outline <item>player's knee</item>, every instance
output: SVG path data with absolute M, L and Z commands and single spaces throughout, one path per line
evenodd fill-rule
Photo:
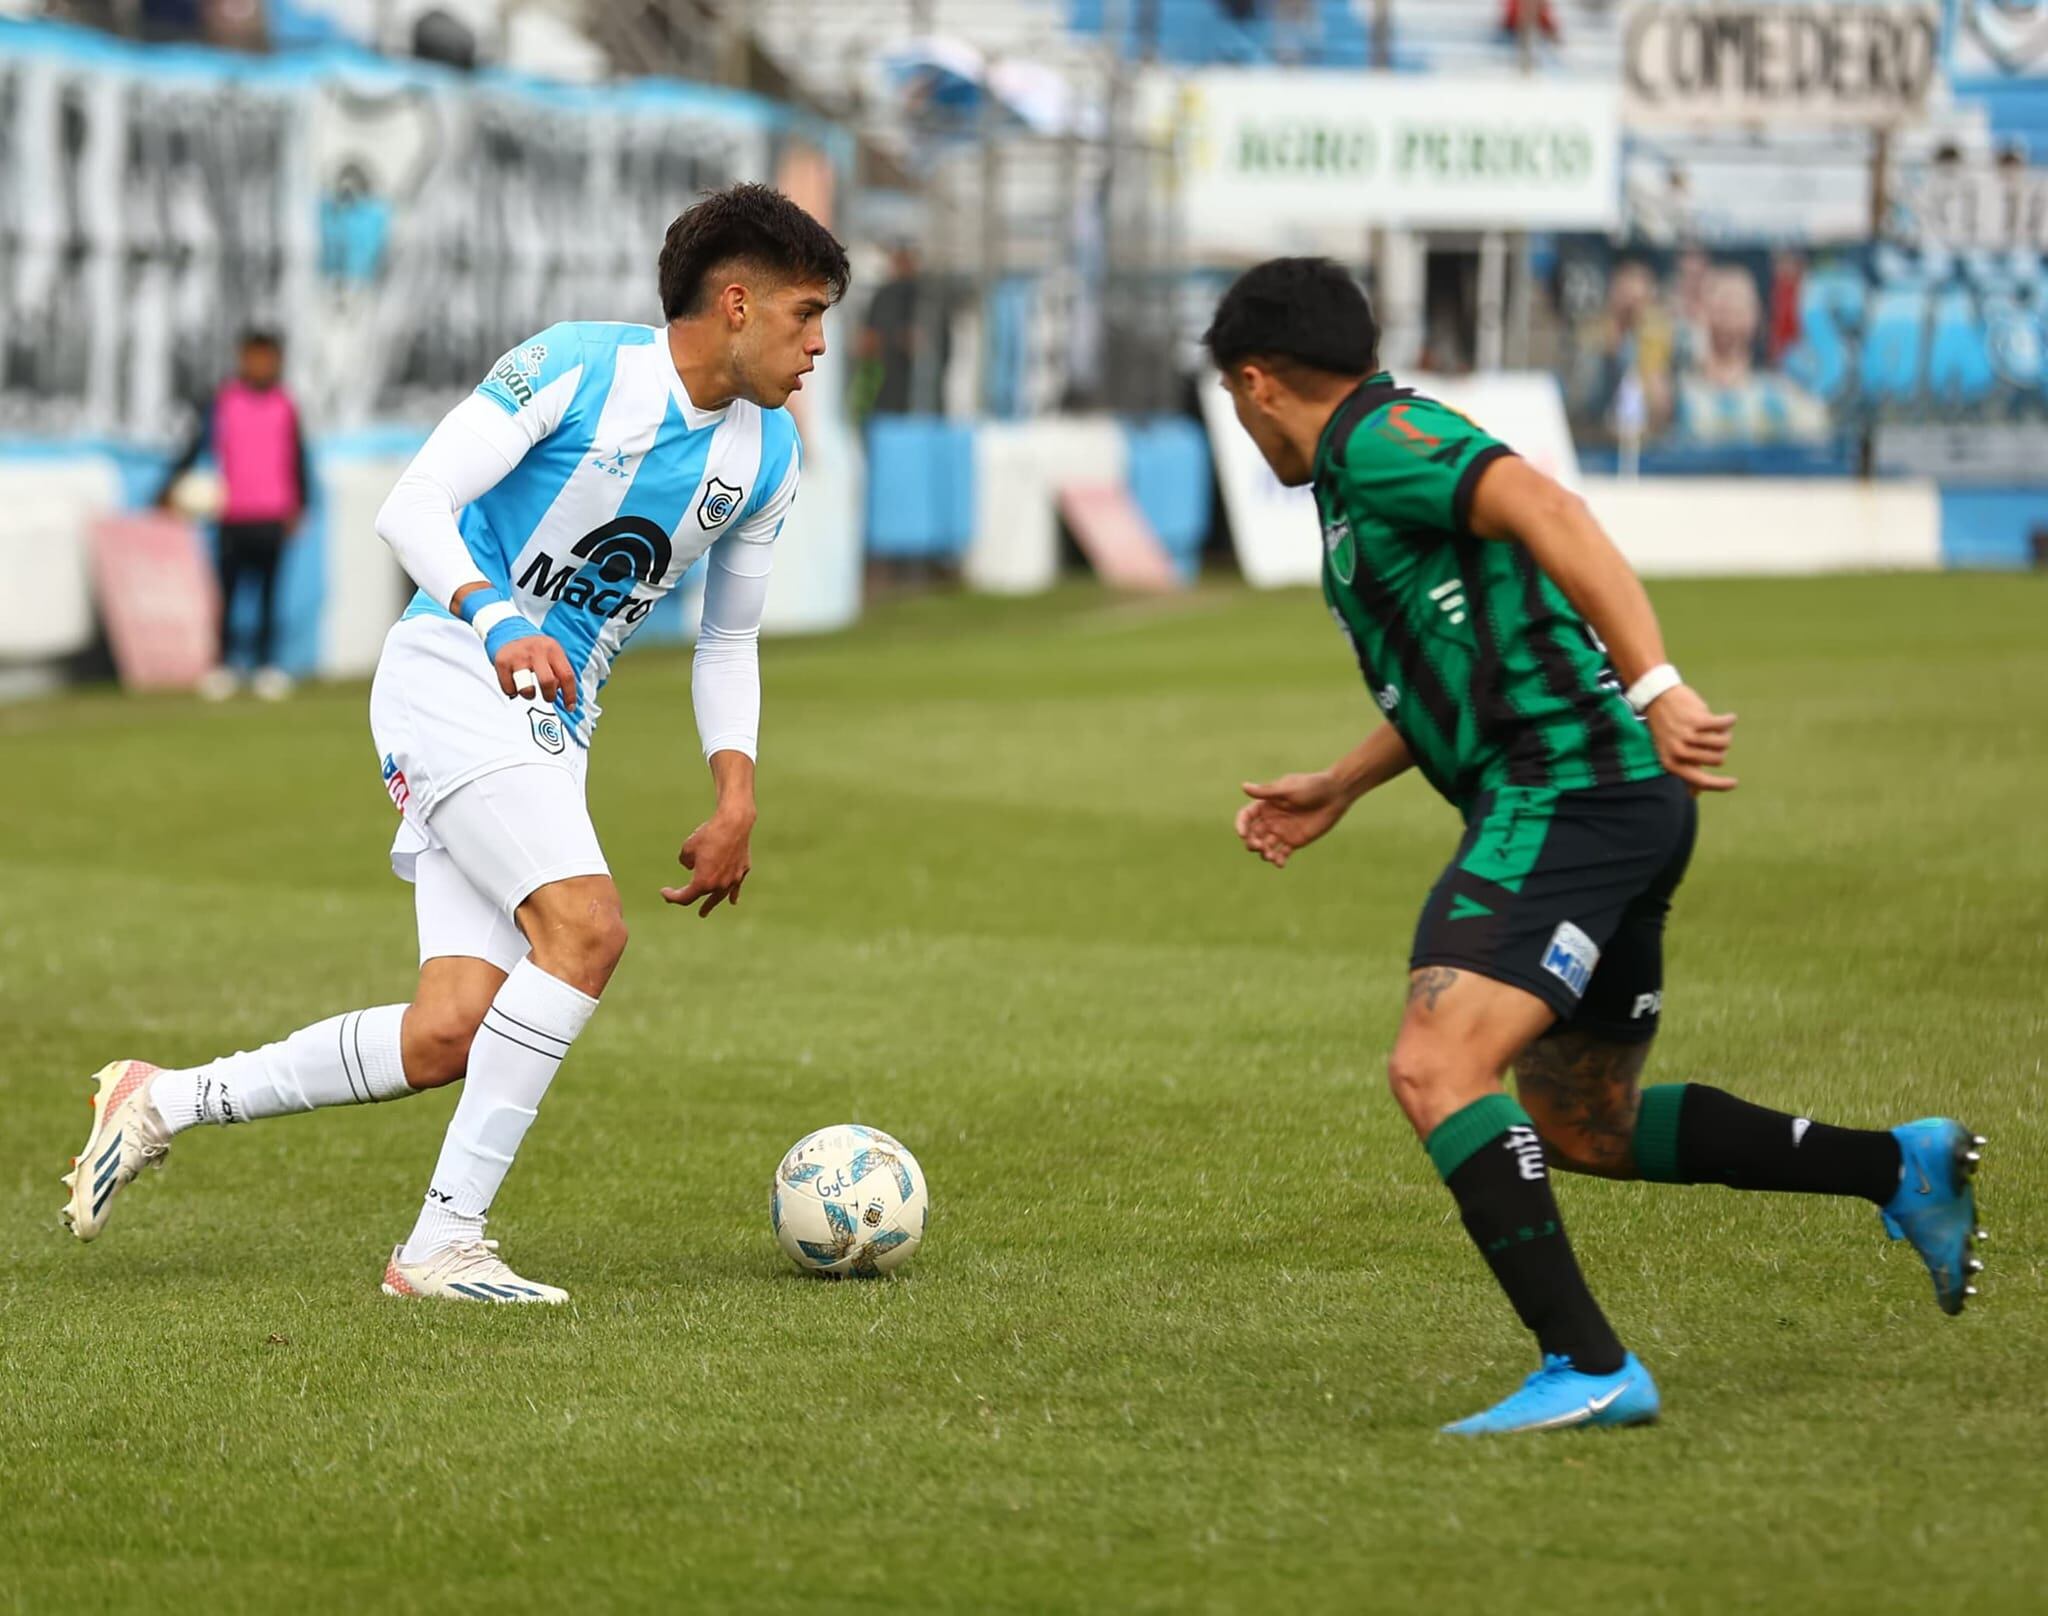
M 622 914 L 615 907 L 593 918 L 586 944 L 590 960 L 608 976 L 623 957 L 630 934 Z
M 572 922 L 549 930 L 544 939 L 535 939 L 534 961 L 550 974 L 593 996 L 600 992 L 623 957 L 628 938 L 625 922 L 616 907 L 594 906 L 589 912 L 577 916 Z
M 593 996 L 599 994 L 623 956 L 629 938 L 616 890 L 609 881 L 586 883 L 577 881 L 539 889 L 521 909 L 521 920 L 528 932 L 534 961 L 542 970 Z
M 1403 1112 L 1412 1120 L 1432 1113 L 1450 1078 L 1446 1063 L 1435 1057 L 1426 1044 L 1417 1041 L 1403 1040 L 1397 1043 L 1388 1060 L 1387 1074 L 1390 1091 Z
M 443 1086 L 464 1078 L 470 1049 L 483 1013 L 461 1005 L 416 1003 L 407 1010 L 402 1026 L 402 1056 L 407 1083 L 415 1089 Z

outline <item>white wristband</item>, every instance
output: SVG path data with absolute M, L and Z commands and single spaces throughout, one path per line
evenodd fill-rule
M 482 607 L 470 623 L 478 638 L 487 642 L 490 632 L 498 623 L 521 616 L 517 606 L 508 601 L 497 601 Z
M 1656 666 L 1646 672 L 1626 690 L 1625 699 L 1630 707 L 1639 715 L 1645 714 L 1655 701 L 1684 682 L 1676 667 L 1667 663 Z

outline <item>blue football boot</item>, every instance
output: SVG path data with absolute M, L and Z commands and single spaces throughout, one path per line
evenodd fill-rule
M 1961 1314 L 1967 1299 L 1977 1293 L 1972 1279 L 1984 1266 L 1973 1254 L 1974 1243 L 1987 1237 L 1977 1225 L 1973 1179 L 1985 1140 L 1951 1118 L 1925 1118 L 1891 1129 L 1901 1149 L 1902 1166 L 1899 1190 L 1880 1212 L 1883 1225 L 1891 1239 L 1909 1239 L 1931 1273 L 1938 1305 L 1949 1315 Z
M 1604 1376 L 1577 1372 L 1568 1356 L 1546 1355 L 1541 1369 L 1529 1376 L 1521 1388 L 1496 1406 L 1441 1428 L 1447 1434 L 1488 1435 L 1594 1426 L 1619 1426 L 1652 1423 L 1660 1416 L 1660 1398 L 1652 1377 L 1633 1354 L 1627 1354 L 1620 1369 Z

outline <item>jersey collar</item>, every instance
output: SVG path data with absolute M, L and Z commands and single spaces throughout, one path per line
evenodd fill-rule
M 731 412 L 735 399 L 713 409 L 700 408 L 691 398 L 668 347 L 665 329 L 656 328 L 659 335 L 655 347 L 671 393 L 679 408 L 687 429 L 694 431 L 723 422 Z
M 1391 395 L 1399 391 L 1390 372 L 1382 370 L 1367 377 L 1334 408 L 1319 437 L 1311 470 L 1319 471 L 1325 464 L 1334 444 L 1360 416 L 1375 407 L 1381 396 Z

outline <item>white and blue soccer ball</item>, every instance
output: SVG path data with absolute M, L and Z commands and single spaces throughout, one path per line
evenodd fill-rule
M 773 1177 L 771 1215 L 775 1235 L 783 1250 L 803 1271 L 827 1277 L 881 1275 L 899 1268 L 921 1244 L 929 1214 L 925 1177 L 912 1153 L 891 1135 L 861 1124 L 846 1124 L 823 1128 L 802 1138 L 786 1152 Z

